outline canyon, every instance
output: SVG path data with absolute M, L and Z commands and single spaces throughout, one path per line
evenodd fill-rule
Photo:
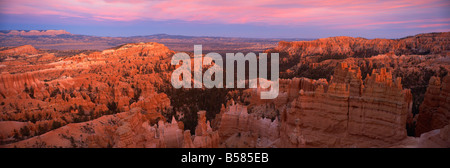
M 395 40 L 383 39 L 369 39 L 346 37 L 333 37 L 310 41 L 280 42 L 278 46 L 263 51 L 267 54 L 280 52 L 280 69 L 279 94 L 276 99 L 261 99 L 260 94 L 266 90 L 262 88 L 238 89 L 209 89 L 205 88 L 175 89 L 170 84 L 171 73 L 178 67 L 170 64 L 172 56 L 177 52 L 162 44 L 154 42 L 127 43 L 103 50 L 64 55 L 35 48 L 31 45 L 0 47 L 0 147 L 26 147 L 137 148 L 297 148 L 320 147 L 345 148 L 378 147 L 450 147 L 450 74 L 449 44 L 450 32 L 422 34 Z

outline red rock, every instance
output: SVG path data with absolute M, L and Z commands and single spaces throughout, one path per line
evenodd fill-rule
M 450 75 L 445 76 L 442 81 L 442 83 L 439 77 L 430 77 L 429 85 L 425 94 L 424 100 L 420 107 L 419 115 L 417 120 L 416 131 L 416 136 L 420 136 L 423 133 L 433 130 L 442 128 L 450 123 Z
M 435 33 L 421 34 L 414 36 L 396 40 L 382 39 L 371 39 L 347 37 L 343 36 L 339 37 L 332 37 L 319 39 L 311 41 L 303 41 L 289 42 L 281 41 L 276 48 L 268 50 L 268 52 L 286 52 L 291 56 L 295 55 L 300 57 L 309 56 L 320 55 L 324 56 L 328 55 L 333 56 L 338 56 L 342 55 L 348 57 L 362 57 L 364 54 L 366 58 L 380 54 L 394 53 L 398 55 L 407 54 L 417 54 L 426 53 L 439 54 L 444 53 L 448 50 L 450 34 L 448 31 L 443 33 Z
M 263 102 L 251 103 L 252 106 L 262 106 L 273 103 L 279 105 L 275 107 L 275 111 L 280 111 L 280 121 L 278 125 L 279 135 L 279 142 L 273 145 L 280 147 L 387 147 L 406 138 L 406 118 L 412 107 L 412 96 L 409 90 L 402 88 L 400 78 L 393 79 L 391 72 L 385 69 L 374 70 L 363 82 L 359 68 L 343 63 L 334 69 L 334 74 L 329 83 L 323 80 L 312 80 L 304 78 L 296 78 L 289 80 L 281 80 L 279 97 L 270 102 Z M 231 116 L 222 115 L 219 130 L 221 138 L 233 137 L 232 133 L 245 131 L 232 131 L 234 123 L 245 117 L 235 117 L 223 125 L 224 118 L 230 118 Z M 239 126 L 240 129 L 245 129 L 245 126 Z M 255 134 L 259 131 L 251 131 Z
M 222 145 L 226 147 L 270 147 L 279 137 L 279 130 L 278 119 L 275 119 L 272 123 L 271 119 L 259 118 L 254 114 L 247 114 L 247 107 L 232 102 L 229 106 L 220 113 L 217 119 L 218 125 L 218 133 L 221 139 Z M 256 143 L 257 138 L 261 140 L 260 143 Z M 248 142 L 253 139 L 254 142 Z
M 14 47 L 7 49 L 1 50 L 0 53 L 0 58 L 3 57 L 20 56 L 25 57 L 31 55 L 38 54 L 39 51 L 32 46 L 30 45 L 24 45 L 22 46 Z M 11 59 L 13 58 L 8 58 Z

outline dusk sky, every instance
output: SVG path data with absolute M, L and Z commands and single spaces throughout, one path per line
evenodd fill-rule
M 74 34 L 105 36 L 123 36 L 146 35 L 163 33 L 175 35 L 210 36 L 278 38 L 318 38 L 334 36 L 346 36 L 372 38 L 398 38 L 421 33 L 450 31 L 450 0 L 400 0 L 396 1 L 370 0 L 276 0 L 225 0 L 221 1 L 203 0 L 72 0 L 0 0 L 0 30 L 7 30 L 17 29 L 26 30 L 64 29 Z

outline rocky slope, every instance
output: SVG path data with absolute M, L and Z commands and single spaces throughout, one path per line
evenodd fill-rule
M 7 55 L 5 56 L 11 55 L 9 56 L 16 55 L 31 55 L 36 54 L 39 52 L 33 46 L 29 45 L 25 45 L 23 46 L 16 47 L 10 48 L 2 48 L 1 52 L 0 50 L 0 55 Z
M 115 115 L 107 115 L 91 121 L 80 123 L 72 123 L 39 136 L 34 137 L 29 139 L 3 146 L 4 147 L 22 147 L 57 148 L 61 147 L 68 148 L 78 147 L 101 148 L 106 148 L 110 147 L 117 148 L 179 148 L 183 147 L 188 148 L 211 148 L 218 147 L 219 141 L 219 137 L 217 131 L 212 131 L 209 122 L 204 122 L 204 111 L 199 113 L 199 121 L 198 130 L 192 137 L 189 130 L 184 131 L 183 126 L 174 119 L 169 123 L 159 120 L 160 114 L 153 112 L 149 113 L 141 108 L 134 108 L 127 112 L 119 113 Z
M 38 58 L 28 56 L 20 59 L 7 60 L 2 62 L 0 78 L 0 97 L 1 105 L 0 122 L 13 121 L 18 121 L 26 123 L 22 128 L 3 133 L 1 138 L 3 143 L 9 143 L 40 135 L 68 124 L 90 121 L 105 115 L 113 114 L 128 111 L 133 108 L 140 108 L 150 113 L 158 113 L 161 119 L 165 120 L 161 114 L 170 110 L 170 101 L 166 94 L 156 92 L 161 84 L 170 77 L 169 65 L 170 57 L 174 53 L 162 44 L 154 43 L 136 43 L 123 46 L 101 53 L 81 54 L 69 57 L 50 57 L 44 53 L 36 55 Z

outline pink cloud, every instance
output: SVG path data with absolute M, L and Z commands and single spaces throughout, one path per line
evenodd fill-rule
M 361 22 L 358 24 L 350 24 L 333 27 L 336 28 L 343 29 L 347 29 L 354 28 L 352 29 L 359 28 L 368 28 L 370 29 L 375 28 L 379 28 L 383 26 L 390 25 L 394 25 L 397 27 L 401 27 L 401 25 L 405 25 L 404 28 L 424 28 L 433 27 L 448 26 L 450 22 L 450 18 L 441 18 L 437 19 L 424 19 L 406 20 L 386 21 L 371 22 L 363 21 L 354 21 L 357 22 Z
M 55 0 L 44 0 L 38 1 L 28 0 L 5 1 L 0 7 L 0 13 L 7 14 L 52 15 L 59 15 L 65 17 L 80 17 L 100 21 L 122 21 L 145 20 L 171 20 L 198 21 L 210 23 L 240 24 L 253 23 L 276 25 L 314 25 L 318 26 L 325 25 L 340 29 L 363 28 L 370 29 L 385 25 L 393 25 L 412 24 L 426 26 L 438 25 L 447 26 L 449 21 L 434 21 L 431 19 L 450 19 L 449 13 L 433 13 L 435 8 L 441 8 L 450 7 L 450 3 L 445 0 L 401 0 L 397 1 L 363 0 L 343 0 L 339 1 L 331 0 L 287 0 L 283 1 L 273 0 L 231 0 L 225 1 L 203 0 L 135 0 L 128 1 L 124 0 L 69 0 L 65 1 Z
M 450 24 L 446 23 L 442 23 L 440 24 L 424 24 L 415 26 L 413 27 L 423 28 L 438 27 L 449 26 Z

